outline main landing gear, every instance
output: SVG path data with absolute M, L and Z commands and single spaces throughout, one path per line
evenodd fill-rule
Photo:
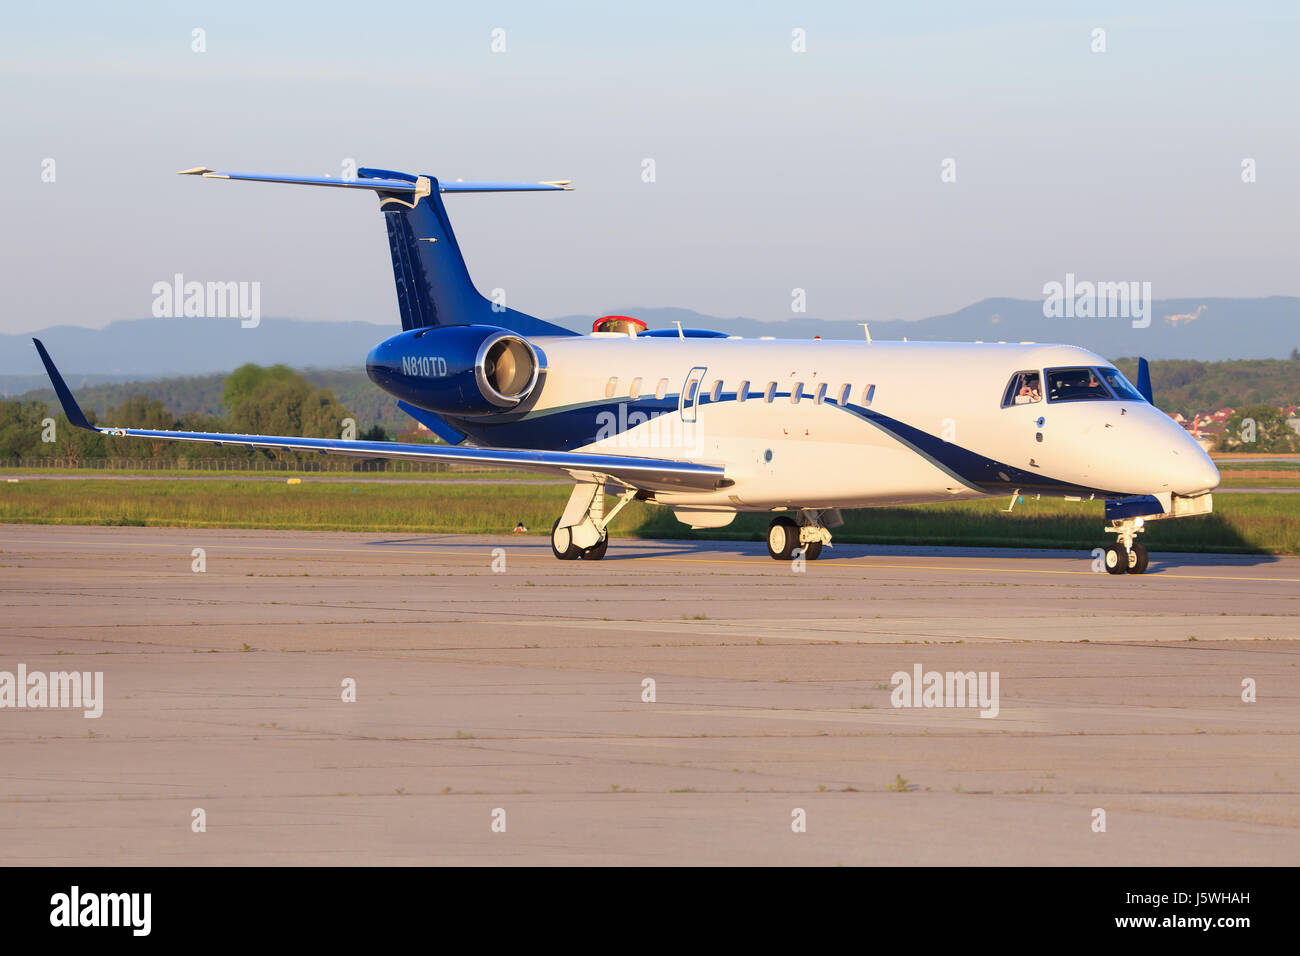
M 555 557 L 561 560 L 575 560 L 579 558 L 590 560 L 598 560 L 604 557 L 608 546 L 608 534 L 604 533 L 595 545 L 585 548 L 580 547 L 573 543 L 573 529 L 569 527 L 560 528 L 560 519 L 557 518 L 552 530 L 551 537 L 552 550 Z
M 618 503 L 607 515 L 604 509 L 605 481 L 577 482 L 564 513 L 556 520 L 551 533 L 552 552 L 559 560 L 600 560 L 605 556 L 608 545 L 608 526 L 614 517 L 638 493 L 633 489 L 625 490 Z
M 1147 549 L 1135 539 L 1144 528 L 1143 517 L 1116 519 L 1104 530 L 1108 533 L 1114 533 L 1118 536 L 1116 543 L 1109 545 L 1104 552 L 1104 563 L 1107 573 L 1116 575 L 1128 573 L 1141 574 L 1147 570 L 1149 557 Z
M 820 556 L 823 546 L 830 546 L 831 536 L 828 527 L 837 527 L 844 522 L 837 509 L 820 510 L 806 509 L 798 512 L 797 521 L 783 515 L 774 518 L 770 524 L 767 535 L 767 547 L 769 556 L 775 560 L 788 561 L 794 559 L 796 550 L 802 548 L 802 555 L 805 560 L 815 560 Z

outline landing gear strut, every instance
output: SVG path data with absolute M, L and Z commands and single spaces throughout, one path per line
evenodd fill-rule
M 605 481 L 577 482 L 564 513 L 556 520 L 551 533 L 552 552 L 559 560 L 600 560 L 605 556 L 608 545 L 608 525 L 613 518 L 636 494 L 635 489 L 627 489 L 620 497 L 618 504 L 606 515 L 604 508 Z
M 785 516 L 778 516 L 771 521 L 767 536 L 767 547 L 770 558 L 784 561 L 793 560 L 796 550 L 801 549 L 804 560 L 815 560 L 820 556 L 823 546 L 829 546 L 832 539 L 828 527 L 837 527 L 844 522 L 838 511 L 834 509 L 823 510 L 805 509 L 798 512 L 797 521 Z
M 1142 574 L 1147 570 L 1149 558 L 1147 548 L 1136 540 L 1136 536 L 1144 529 L 1144 521 L 1142 517 L 1115 519 L 1105 530 L 1108 533 L 1116 533 L 1117 541 L 1105 549 L 1104 562 L 1106 571 L 1111 574 Z

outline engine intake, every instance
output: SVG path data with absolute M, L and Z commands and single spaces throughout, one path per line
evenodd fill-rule
M 484 339 L 479 348 L 475 363 L 475 374 L 483 396 L 501 408 L 512 408 L 529 395 L 535 386 L 540 372 L 537 353 L 527 341 L 511 333 L 502 332 Z

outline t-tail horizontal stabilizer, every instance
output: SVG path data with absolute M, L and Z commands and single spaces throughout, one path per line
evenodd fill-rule
M 440 326 L 475 324 L 500 327 L 526 336 L 573 335 L 578 333 L 485 299 L 473 284 L 441 198 L 442 193 L 569 191 L 572 187 L 569 180 L 526 182 L 473 181 L 441 181 L 432 176 L 360 167 L 355 177 L 301 176 L 220 171 L 205 167 L 197 167 L 179 172 L 204 178 L 318 186 L 369 191 L 377 196 L 386 221 L 399 309 L 403 330 Z
M 309 185 L 402 193 L 418 192 L 420 178 L 428 179 L 430 191 L 435 181 L 441 193 L 478 192 L 563 191 L 572 191 L 571 180 L 528 182 L 493 182 L 467 181 L 440 182 L 431 177 L 421 177 L 410 174 L 365 168 L 359 169 L 356 178 L 297 176 L 219 171 L 204 167 L 196 167 L 178 172 L 178 175 L 193 175 L 214 179 Z

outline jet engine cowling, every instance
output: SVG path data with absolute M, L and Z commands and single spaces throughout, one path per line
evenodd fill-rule
M 454 417 L 483 417 L 510 411 L 531 397 L 546 366 L 543 354 L 520 334 L 496 327 L 469 325 L 412 330 L 393 336 L 374 348 L 367 359 L 367 374 L 373 382 L 388 393 L 431 412 Z

